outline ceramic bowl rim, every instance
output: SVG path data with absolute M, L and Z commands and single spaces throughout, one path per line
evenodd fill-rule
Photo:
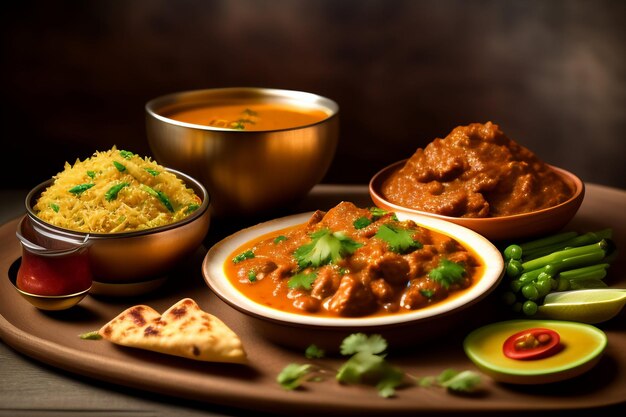
M 145 105 L 146 114 L 155 119 L 170 125 L 210 132 L 216 132 L 242 135 L 259 134 L 276 132 L 291 131 L 309 128 L 321 124 L 325 124 L 338 117 L 340 109 L 337 102 L 327 97 L 314 93 L 295 90 L 274 88 L 256 87 L 226 87 L 222 88 L 212 88 L 180 91 L 163 95 L 149 100 Z M 195 96 L 212 93 L 216 94 L 225 93 L 247 93 L 258 97 L 267 96 L 283 96 L 291 99 L 295 102 L 308 103 L 322 102 L 314 106 L 323 108 L 330 112 L 327 117 L 319 121 L 312 123 L 293 127 L 276 129 L 256 130 L 240 130 L 216 127 L 212 126 L 183 122 L 164 116 L 159 113 L 159 109 L 175 102 L 182 97 Z
M 208 191 L 199 181 L 188 175 L 180 171 L 170 168 L 165 167 L 165 170 L 175 175 L 184 181 L 187 186 L 195 188 L 194 192 L 201 191 L 199 196 L 202 200 L 200 207 L 191 214 L 183 219 L 172 223 L 152 228 L 134 231 L 115 233 L 97 233 L 77 231 L 60 227 L 47 222 L 39 218 L 34 211 L 31 204 L 49 186 L 54 182 L 54 177 L 40 183 L 31 189 L 26 196 L 24 201 L 27 215 L 33 224 L 45 228 L 48 232 L 71 238 L 84 239 L 88 234 L 88 240 L 92 241 L 131 238 L 156 234 L 177 228 L 192 222 L 202 217 L 209 209 L 211 202 L 211 197 Z
M 450 236 L 458 240 L 465 246 L 470 247 L 485 264 L 485 270 L 479 281 L 463 294 L 453 298 L 422 309 L 395 315 L 352 318 L 313 317 L 302 314 L 285 312 L 261 305 L 249 299 L 235 288 L 225 276 L 223 266 L 233 251 L 242 244 L 261 235 L 294 225 L 305 223 L 314 212 L 308 212 L 283 217 L 255 225 L 241 230 L 223 239 L 211 247 L 205 256 L 202 265 L 202 275 L 209 288 L 227 304 L 246 315 L 286 326 L 338 330 L 352 328 L 386 328 L 409 325 L 440 318 L 467 308 L 481 300 L 494 290 L 503 278 L 504 272 L 504 262 L 498 249 L 486 238 L 467 228 L 456 224 L 425 216 L 406 213 L 396 213 L 400 219 L 411 219 L 424 226 Z
M 585 188 L 584 182 L 577 176 L 571 172 L 557 166 L 546 164 L 551 169 L 561 178 L 565 180 L 569 187 L 573 189 L 573 194 L 565 201 L 557 205 L 530 212 L 504 216 L 482 218 L 460 217 L 449 216 L 433 213 L 401 206 L 386 199 L 380 190 L 383 181 L 387 179 L 389 175 L 401 168 L 408 159 L 404 159 L 393 163 L 379 170 L 371 179 L 368 185 L 369 191 L 372 197 L 381 201 L 386 205 L 393 208 L 395 210 L 424 215 L 448 221 L 457 222 L 461 222 L 478 226 L 487 223 L 515 221 L 526 220 L 548 214 L 553 211 L 574 203 L 584 194 Z

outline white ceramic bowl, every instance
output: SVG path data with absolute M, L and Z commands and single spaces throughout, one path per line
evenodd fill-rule
M 443 332 L 459 318 L 459 313 L 486 297 L 498 284 L 503 276 L 504 264 L 501 254 L 495 246 L 485 238 L 472 230 L 449 222 L 421 215 L 397 213 L 399 220 L 412 220 L 424 227 L 448 235 L 474 251 L 485 266 L 484 271 L 475 284 L 462 294 L 421 309 L 406 313 L 382 316 L 349 318 L 337 318 L 313 316 L 285 312 L 256 303 L 237 290 L 225 275 L 224 266 L 238 247 L 245 243 L 262 235 L 291 226 L 305 223 L 313 213 L 303 213 L 265 222 L 242 230 L 220 241 L 209 250 L 202 265 L 202 273 L 207 284 L 222 300 L 248 317 L 255 320 L 254 326 L 265 336 L 281 344 L 298 348 L 305 347 L 312 343 L 329 349 L 338 347 L 341 340 L 351 333 L 360 332 L 381 334 L 396 345 L 406 345 L 426 339 L 431 335 Z

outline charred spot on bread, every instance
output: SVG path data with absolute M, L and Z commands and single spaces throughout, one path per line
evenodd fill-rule
M 137 306 L 129 311 L 129 314 L 136 325 L 141 326 L 145 325 L 146 322 L 143 313 L 144 308 L 141 306 Z

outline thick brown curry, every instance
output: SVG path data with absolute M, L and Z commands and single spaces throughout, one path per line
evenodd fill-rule
M 400 170 L 391 175 L 382 186 L 382 193 L 387 200 L 398 205 L 418 210 L 454 217 L 496 217 L 520 214 L 554 206 L 566 201 L 573 195 L 573 189 L 553 170 L 528 149 L 508 138 L 495 124 L 489 122 L 485 124 L 476 123 L 455 128 L 447 137 L 435 139 L 424 148 L 419 148 Z
M 227 277 L 240 292 L 258 303 L 287 312 L 321 316 L 348 317 L 394 314 L 417 310 L 453 297 L 473 285 L 483 268 L 478 257 L 453 238 L 418 225 L 412 221 L 399 221 L 395 214 L 376 208 L 359 208 L 348 202 L 343 202 L 326 212 L 316 211 L 307 223 L 270 233 L 237 248 L 224 266 Z

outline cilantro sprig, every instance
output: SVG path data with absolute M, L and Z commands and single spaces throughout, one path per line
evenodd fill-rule
M 461 264 L 453 262 L 443 257 L 439 262 L 438 266 L 430 271 L 428 275 L 430 278 L 437 282 L 446 289 L 452 285 L 461 281 L 466 272 L 465 268 Z
M 422 244 L 413 238 L 412 236 L 414 232 L 410 230 L 405 229 L 389 224 L 384 224 L 379 227 L 375 237 L 384 241 L 388 244 L 390 250 L 396 253 L 402 254 L 406 254 L 418 249 L 422 248 Z
M 332 232 L 328 227 L 315 232 L 310 235 L 312 242 L 301 246 L 296 249 L 293 255 L 297 262 L 301 270 L 310 266 L 317 267 L 331 263 L 335 263 L 341 259 L 354 253 L 362 244 L 355 241 L 348 237 L 342 232 Z
M 299 273 L 292 276 L 289 280 L 287 285 L 291 289 L 302 288 L 306 290 L 311 290 L 313 282 L 318 278 L 316 273 Z
M 304 364 L 291 363 L 284 367 L 275 380 L 286 390 L 295 390 L 307 381 L 321 381 L 334 374 L 334 379 L 342 384 L 354 384 L 375 386 L 379 395 L 385 398 L 394 397 L 397 389 L 403 386 L 414 385 L 421 387 L 439 387 L 452 392 L 459 392 L 470 393 L 476 391 L 481 383 L 481 376 L 475 372 L 467 370 L 459 372 L 453 369 L 446 369 L 436 376 L 419 377 L 411 375 L 392 365 L 386 358 L 387 342 L 380 334 L 368 335 L 361 333 L 355 333 L 345 338 L 340 347 L 341 354 L 350 358 L 336 371 L 323 365 L 310 363 Z M 316 346 L 312 345 L 306 349 L 305 356 L 309 359 L 323 359 L 325 352 Z

